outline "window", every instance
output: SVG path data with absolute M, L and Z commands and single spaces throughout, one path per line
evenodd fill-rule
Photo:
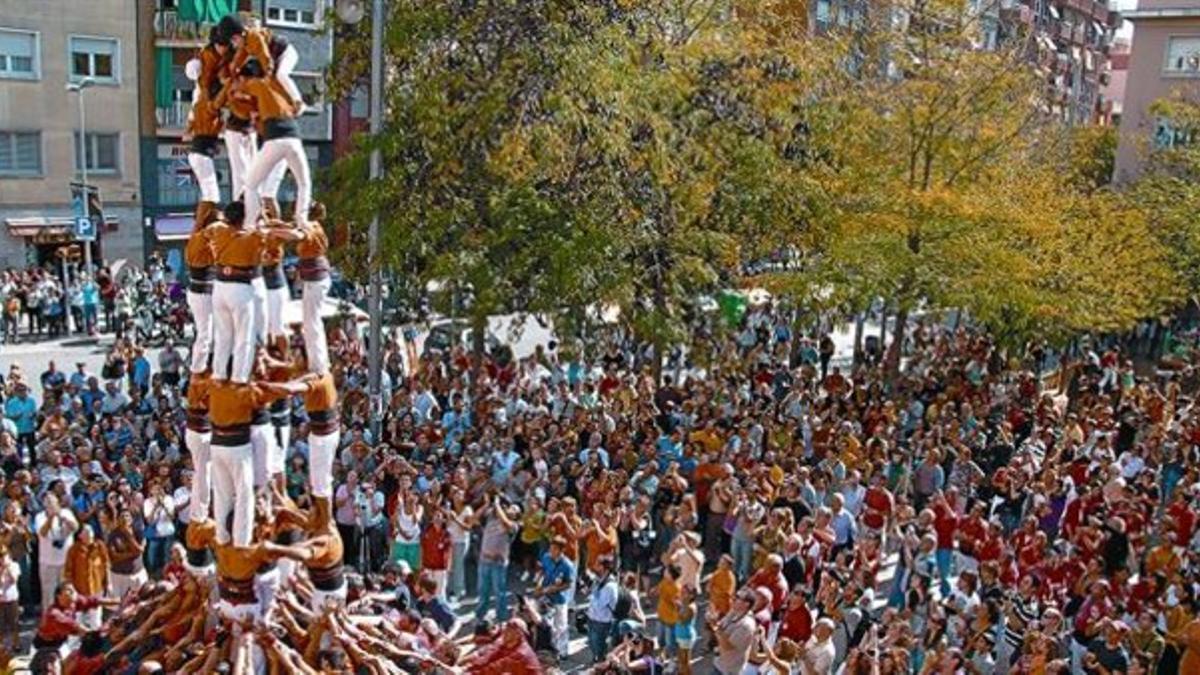
M 12 176 L 40 176 L 42 172 L 41 147 L 40 132 L 20 132 L 0 131 L 0 174 Z
M 1167 73 L 1179 75 L 1200 76 L 1200 36 L 1190 36 L 1186 37 L 1170 37 L 1168 41 L 1164 71 Z
M 119 135 L 115 133 L 88 133 L 86 139 L 87 171 L 98 173 L 117 173 L 119 169 Z M 75 160 L 75 170 L 80 171 L 79 135 L 76 131 L 74 135 L 76 145 Z
M 268 23 L 281 26 L 310 29 L 319 27 L 322 17 L 324 6 L 323 0 L 266 0 L 265 15 Z
M 72 81 L 77 81 L 85 77 L 90 76 L 100 83 L 116 83 L 119 79 L 119 43 L 116 39 L 72 36 L 69 38 L 70 60 L 70 72 Z
M 29 31 L 0 28 L 0 78 L 11 79 L 26 79 L 35 80 L 40 77 L 39 42 L 39 37 L 37 33 Z

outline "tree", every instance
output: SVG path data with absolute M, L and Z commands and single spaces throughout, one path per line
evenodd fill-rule
M 573 206 L 571 152 L 542 147 L 535 154 L 525 147 L 541 138 L 543 121 L 553 116 L 555 92 L 578 85 L 563 81 L 563 65 L 579 57 L 579 45 L 620 15 L 616 3 L 583 5 L 563 0 L 500 0 L 484 3 L 468 0 L 408 1 L 391 2 L 386 31 L 387 73 L 387 121 L 378 143 L 383 155 L 385 178 L 373 186 L 362 182 L 371 140 L 363 137 L 354 153 L 334 168 L 331 200 L 338 216 L 363 224 L 377 211 L 383 216 L 382 243 L 385 265 L 405 271 L 420 286 L 432 280 L 456 289 L 469 289 L 474 301 L 467 310 L 474 326 L 476 355 L 481 351 L 486 317 L 505 310 L 539 311 L 585 302 L 604 295 L 606 267 L 581 263 L 604 259 L 613 245 L 609 229 Z M 339 65 L 342 83 L 359 79 L 363 65 L 362 35 L 342 48 L 348 59 Z M 361 240 L 349 255 L 361 257 Z
M 918 308 L 960 308 L 991 328 L 1012 346 L 1033 335 L 1126 324 L 1154 308 L 1159 289 L 1157 266 L 1136 290 L 1101 276 L 1094 260 L 1070 253 L 1075 245 L 1079 251 L 1120 253 L 1127 236 L 1111 226 L 1131 213 L 1107 196 L 1090 203 L 1077 174 L 1061 172 L 1066 134 L 1054 119 L 1041 75 L 1027 57 L 1034 44 L 1020 35 L 994 49 L 981 49 L 985 5 L 957 0 L 905 0 L 866 16 L 849 39 L 854 61 L 838 74 L 844 81 L 827 105 L 842 112 L 840 129 L 824 141 L 836 158 L 821 169 L 820 181 L 830 202 L 829 237 L 811 273 L 815 277 L 859 286 L 858 301 L 883 296 L 896 306 L 896 332 L 887 365 L 896 373 L 910 313 Z M 1158 264 L 1162 252 L 1142 228 L 1133 227 L 1130 265 Z M 1103 170 L 1090 167 L 1082 175 L 1093 177 Z M 1093 219 L 1102 219 L 1103 227 L 1088 228 Z
M 1200 90 L 1194 87 L 1178 90 L 1171 95 L 1155 102 L 1151 107 L 1151 114 L 1164 121 L 1154 138 L 1146 138 L 1148 150 L 1145 168 L 1139 179 L 1128 188 L 1128 198 L 1146 213 L 1154 233 L 1170 256 L 1170 264 L 1187 296 L 1193 298 L 1200 294 L 1200 219 L 1196 218 L 1200 210 L 1200 144 L 1194 142 L 1200 132 Z
M 766 2 L 754 16 L 738 18 L 730 0 L 615 0 L 590 4 L 555 0 L 442 0 L 394 3 L 388 25 L 389 117 L 381 142 L 388 178 L 373 187 L 361 185 L 366 144 L 334 170 L 337 212 L 363 223 L 375 208 L 385 214 L 385 246 L 393 265 L 403 261 L 419 280 L 444 280 L 474 288 L 471 318 L 480 330 L 488 315 L 516 309 L 581 315 L 590 303 L 619 305 L 624 321 L 659 350 L 680 336 L 683 312 L 701 290 L 735 278 L 742 257 L 777 243 L 777 232 L 792 233 L 807 214 L 801 108 L 813 71 L 800 17 Z
M 621 243 L 621 254 L 610 261 L 619 267 L 617 294 L 612 297 L 637 335 L 656 347 L 650 365 L 659 373 L 663 347 L 682 337 L 685 315 L 701 292 L 735 281 L 742 261 L 795 240 L 785 236 L 804 231 L 811 218 L 813 184 L 806 169 L 804 100 L 812 95 L 820 67 L 832 65 L 830 57 L 817 54 L 814 43 L 804 40 L 804 16 L 789 3 L 760 3 L 753 14 L 738 14 L 736 4 L 722 0 L 691 0 L 684 2 L 626 2 L 624 26 L 603 33 L 590 46 L 589 58 L 574 61 L 571 80 L 585 85 L 564 93 L 558 119 L 553 123 L 556 145 L 575 148 L 586 159 L 580 194 L 588 212 L 601 213 Z

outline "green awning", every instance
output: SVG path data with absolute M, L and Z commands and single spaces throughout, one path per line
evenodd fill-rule
M 155 59 L 155 106 L 161 108 L 171 106 L 174 101 L 173 54 L 171 48 L 156 48 Z
M 181 20 L 212 24 L 216 23 L 224 16 L 236 13 L 237 0 L 179 0 L 177 4 L 178 15 Z

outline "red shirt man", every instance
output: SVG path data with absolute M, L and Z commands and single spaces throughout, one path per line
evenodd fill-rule
M 35 643 L 46 646 L 60 645 L 70 637 L 83 634 L 86 630 L 77 621 L 78 613 L 91 610 L 101 605 L 99 598 L 79 597 L 71 586 L 65 584 L 60 586 L 53 603 L 43 614 L 36 633 Z
M 934 525 L 937 541 L 937 549 L 942 550 L 950 550 L 954 549 L 955 537 L 960 519 L 944 498 L 939 498 L 933 503 Z
M 805 603 L 803 593 L 794 593 L 789 597 L 783 614 L 778 633 L 779 638 L 788 638 L 801 645 L 805 644 L 812 633 L 812 615 Z
M 865 526 L 875 530 L 880 530 L 886 525 L 887 519 L 891 516 L 893 508 L 893 498 L 889 491 L 883 486 L 883 475 L 881 471 L 872 476 L 871 486 L 866 492 L 864 498 L 865 510 L 861 520 Z
M 763 588 L 771 594 L 771 601 L 770 606 L 772 615 L 783 607 L 788 595 L 787 581 L 782 572 L 782 558 L 776 554 L 770 554 L 764 567 L 751 576 L 747 583 L 748 587 L 754 589 Z
M 526 637 L 524 625 L 517 620 L 513 620 L 505 624 L 498 639 L 471 655 L 466 664 L 466 672 L 470 675 L 539 675 L 544 672 L 541 663 Z
M 420 541 L 421 557 L 421 565 L 423 569 L 434 571 L 444 571 L 449 568 L 450 560 L 451 542 L 446 529 L 439 517 L 423 530 Z

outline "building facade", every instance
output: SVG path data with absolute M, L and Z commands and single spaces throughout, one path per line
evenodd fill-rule
M 1101 90 L 1102 101 L 1101 116 L 1101 122 L 1108 126 L 1119 127 L 1124 107 L 1125 91 L 1127 85 L 1130 56 L 1130 45 L 1127 39 L 1119 38 L 1114 44 L 1109 56 L 1109 75 Z
M 1108 105 L 1101 92 L 1109 77 L 1109 54 L 1122 18 L 1105 0 L 998 0 L 997 42 L 1010 43 L 1015 40 L 1025 49 L 1030 60 L 1041 67 L 1049 90 L 1049 112 L 1069 124 L 1101 123 Z
M 94 259 L 112 262 L 123 259 L 141 264 L 143 258 L 141 173 L 138 142 L 138 104 L 139 80 L 134 2 L 123 0 L 38 0 L 0 0 L 0 268 L 57 263 L 56 253 L 61 247 L 75 244 L 74 229 L 75 216 L 70 183 L 81 179 L 81 161 L 87 161 L 88 183 L 99 190 L 102 209 L 99 237 L 92 249 Z M 80 104 L 84 109 L 87 130 L 80 143 Z M 91 77 L 83 91 L 68 91 L 68 85 L 77 84 Z
M 1170 120 L 1157 118 L 1150 109 L 1156 100 L 1175 95 L 1182 95 L 1200 103 L 1200 0 L 1140 0 L 1136 9 L 1125 13 L 1125 17 L 1134 23 L 1134 31 L 1120 124 L 1115 176 L 1116 182 L 1128 182 L 1139 175 L 1147 151 L 1152 148 L 1172 145 L 1182 140 L 1179 130 L 1173 128 Z
M 1101 120 L 1105 106 L 1101 91 L 1108 69 L 1108 54 L 1120 21 L 1119 14 L 1109 8 L 1106 0 L 971 0 L 970 14 L 978 23 L 977 48 L 987 50 L 1002 48 L 1019 49 L 1031 63 L 1037 64 L 1045 75 L 1049 94 L 1049 112 L 1070 124 L 1094 123 Z M 861 0 L 813 0 L 809 5 L 808 23 L 815 34 L 852 28 L 871 13 L 880 11 L 880 4 Z
M 181 255 L 182 244 L 192 227 L 192 215 L 200 193 L 186 159 L 188 145 L 183 140 L 195 84 L 184 75 L 185 65 L 205 42 L 212 23 L 226 13 L 238 13 L 245 21 L 256 16 L 264 25 L 296 47 L 300 59 L 293 76 L 309 107 L 300 120 L 300 129 L 314 177 L 319 178 L 319 169 L 329 165 L 333 158 L 333 108 L 324 101 L 324 73 L 332 58 L 332 31 L 325 26 L 326 0 L 212 0 L 209 18 L 189 15 L 193 3 L 178 3 L 174 0 L 150 0 L 139 3 L 139 59 L 147 80 L 139 110 L 142 123 L 141 154 L 145 218 L 145 250 L 161 252 L 174 270 Z M 222 143 L 215 161 L 223 201 L 230 198 L 229 163 Z M 294 185 L 289 174 L 280 191 L 280 201 L 287 207 L 294 199 Z

